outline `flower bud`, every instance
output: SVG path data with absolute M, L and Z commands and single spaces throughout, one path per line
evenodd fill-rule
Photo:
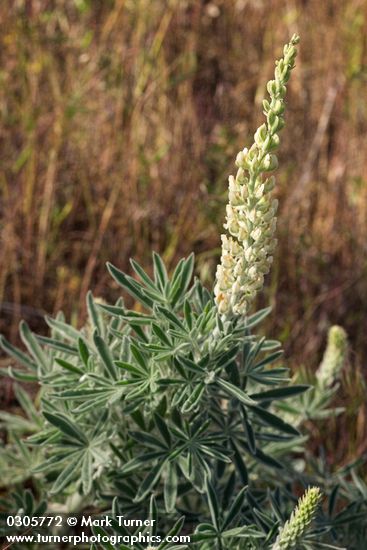
M 262 169 L 265 171 L 271 171 L 275 170 L 278 166 L 278 161 L 276 155 L 272 154 L 267 154 L 264 159 L 262 163 Z
M 236 158 L 236 165 L 239 167 L 244 167 L 246 164 L 246 158 L 248 153 L 248 149 L 246 148 L 241 151 L 238 154 Z

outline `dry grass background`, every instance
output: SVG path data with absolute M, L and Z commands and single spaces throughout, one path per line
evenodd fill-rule
M 260 304 L 272 303 L 274 310 L 267 332 L 284 340 L 288 363 L 295 368 L 300 364 L 318 365 L 329 325 L 336 322 L 344 326 L 350 336 L 352 356 L 344 391 L 354 396 L 352 416 L 345 421 L 353 433 L 353 452 L 365 444 L 366 425 L 360 372 L 366 346 L 367 282 L 367 167 L 366 144 L 367 122 L 367 3 L 361 0 L 15 0 L 2 0 L 0 7 L 0 103 L 1 121 L 0 284 L 1 330 L 15 340 L 18 322 L 24 316 L 33 328 L 43 329 L 40 314 L 63 309 L 70 317 L 83 319 L 85 291 L 90 287 L 96 295 L 113 298 L 117 292 L 105 270 L 106 259 L 127 270 L 130 255 L 149 267 L 151 247 L 160 252 L 171 267 L 179 257 L 195 249 L 199 274 L 211 285 L 219 250 L 219 233 L 223 219 L 228 174 L 234 169 L 235 152 L 251 142 L 252 134 L 261 119 L 261 102 L 265 84 L 273 69 L 273 58 L 294 31 L 301 35 L 300 55 L 289 87 L 287 125 L 282 134 L 278 188 L 280 203 L 277 259 Z

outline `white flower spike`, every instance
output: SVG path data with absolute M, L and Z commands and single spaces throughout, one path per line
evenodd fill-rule
M 269 81 L 267 87 L 271 101 L 264 100 L 263 105 L 266 122 L 259 127 L 254 136 L 254 143 L 250 149 L 246 148 L 239 152 L 236 159 L 238 169 L 236 177 L 230 176 L 225 228 L 230 236 L 222 235 L 222 252 L 221 261 L 217 268 L 214 292 L 219 313 L 227 317 L 242 315 L 247 313 L 250 304 L 264 283 L 264 277 L 269 271 L 273 259 L 272 255 L 277 243 L 274 237 L 276 226 L 276 215 L 278 203 L 271 195 L 275 182 L 275 178 L 266 174 L 278 168 L 278 161 L 273 151 L 279 146 L 279 138 L 277 133 L 284 127 L 284 101 L 286 86 L 295 63 L 297 52 L 296 45 L 300 40 L 295 34 L 283 50 L 284 57 L 276 62 L 275 75 L 274 80 Z

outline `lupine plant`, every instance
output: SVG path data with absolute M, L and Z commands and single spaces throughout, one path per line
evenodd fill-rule
M 294 426 L 299 426 L 307 420 L 319 420 L 334 417 L 342 413 L 344 409 L 340 407 L 329 407 L 340 386 L 339 381 L 342 371 L 347 359 L 348 345 L 347 336 L 343 328 L 336 325 L 329 328 L 327 346 L 323 358 L 315 374 L 304 368 L 300 367 L 292 380 L 296 383 L 311 384 L 310 390 L 292 399 L 277 404 L 278 410 L 283 412 L 282 417 L 284 418 Z
M 17 363 L 5 373 L 20 383 L 31 382 L 39 384 L 39 393 L 34 404 L 20 384 L 14 389 L 25 416 L 1 413 L 2 426 L 7 430 L 7 442 L 0 454 L 2 468 L 14 484 L 31 483 L 35 496 L 19 494 L 7 504 L 9 510 L 24 510 L 27 505 L 72 513 L 88 509 L 106 513 L 160 518 L 159 531 L 191 534 L 190 548 L 195 550 L 319 548 L 350 548 L 348 528 L 358 523 L 353 540 L 357 545 L 366 533 L 366 488 L 352 466 L 335 474 L 326 473 L 319 462 L 301 470 L 295 457 L 304 451 L 306 436 L 300 433 L 301 421 L 294 421 L 291 406 L 310 391 L 309 385 L 290 382 L 288 370 L 279 362 L 282 352 L 278 342 L 256 334 L 254 330 L 271 310 L 249 312 L 254 296 L 261 290 L 274 253 L 277 203 L 271 195 L 276 180 L 271 174 L 278 164 L 275 154 L 284 120 L 286 86 L 295 63 L 298 39 L 295 35 L 284 48 L 283 56 L 276 64 L 274 79 L 268 83 L 269 98 L 263 101 L 266 122 L 256 131 L 253 146 L 238 153 L 236 176 L 229 179 L 229 199 L 221 257 L 213 293 L 194 277 L 194 256 L 180 260 L 170 277 L 160 255 L 153 253 L 153 277 L 149 276 L 136 261 L 130 260 L 134 278 L 108 263 L 111 278 L 137 303 L 135 309 L 128 309 L 122 296 L 113 306 L 94 299 L 90 292 L 87 297 L 88 321 L 80 330 L 67 323 L 61 313 L 54 319 L 46 317 L 51 336 L 36 336 L 23 321 L 19 329 L 26 353 L 1 338 L 1 346 Z M 327 390 L 335 373 L 330 350 L 318 372 L 320 391 Z M 162 543 L 158 549 L 185 548 Z M 115 521 L 111 532 L 121 532 Z M 138 542 L 133 548 L 148 548 Z

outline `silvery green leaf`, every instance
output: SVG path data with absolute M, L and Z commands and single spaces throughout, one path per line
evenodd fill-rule
M 55 339 L 39 335 L 35 335 L 35 341 L 39 342 L 49 348 L 71 355 L 78 355 L 78 349 L 74 346 L 65 343 Z
M 155 283 L 159 288 L 164 295 L 166 288 L 168 281 L 168 277 L 166 268 L 162 259 L 157 253 L 153 252 L 154 275 L 155 279 Z
M 229 382 L 221 379 L 217 378 L 215 382 L 220 388 L 224 390 L 226 394 L 230 396 L 231 398 L 235 398 L 246 405 L 250 405 L 253 406 L 256 402 L 250 398 L 247 393 L 238 388 Z
M 251 411 L 257 416 L 265 423 L 279 430 L 292 435 L 300 435 L 299 431 L 295 428 L 286 422 L 280 417 L 275 415 L 267 410 L 257 406 L 251 406 Z
M 112 276 L 119 285 L 121 286 L 134 298 L 150 309 L 153 305 L 153 301 L 144 294 L 143 287 L 139 284 L 130 276 L 126 275 L 111 264 L 107 262 L 107 267 Z
M 312 387 L 308 385 L 291 385 L 285 387 L 268 390 L 254 394 L 250 394 L 251 398 L 257 401 L 269 401 L 277 399 L 286 399 L 301 394 L 305 392 Z
M 173 512 L 175 508 L 177 496 L 177 492 L 178 482 L 176 466 L 173 462 L 169 462 L 167 466 L 167 470 L 165 479 L 164 484 L 164 497 L 165 507 L 167 512 Z
M 88 441 L 83 433 L 75 423 L 71 421 L 68 417 L 60 413 L 56 414 L 49 413 L 44 411 L 43 414 L 46 419 L 52 424 L 59 429 L 69 437 L 70 437 L 84 445 L 88 443 Z
M 158 481 L 161 475 L 162 471 L 166 464 L 166 460 L 162 460 L 157 464 L 153 467 L 140 486 L 137 494 L 134 500 L 136 502 L 141 502 L 152 490 Z
M 98 352 L 106 371 L 110 377 L 116 380 L 117 376 L 116 368 L 114 363 L 114 359 L 107 345 L 103 339 L 99 335 L 95 330 L 93 335 L 93 339 Z
M 77 340 L 83 336 L 79 331 L 75 329 L 70 325 L 61 321 L 52 318 L 46 315 L 45 319 L 48 325 L 57 333 L 62 337 L 72 342 L 79 341 Z
M 91 291 L 88 291 L 86 297 L 86 303 L 90 321 L 93 328 L 100 336 L 104 337 L 105 335 L 104 323 L 100 312 L 95 302 Z
M 57 478 L 50 491 L 50 494 L 55 494 L 59 493 L 73 480 L 78 477 L 78 471 L 83 459 L 84 453 L 80 452 L 74 456 L 66 467 Z
M 20 334 L 23 342 L 27 348 L 29 352 L 33 357 L 37 365 L 41 371 L 45 373 L 50 370 L 49 362 L 47 356 L 42 349 L 37 340 L 35 336 L 31 331 L 26 323 L 23 320 L 20 324 Z
M 0 345 L 6 353 L 14 358 L 18 362 L 27 368 L 33 371 L 37 370 L 36 364 L 25 354 L 17 348 L 10 343 L 4 336 L 0 335 Z

